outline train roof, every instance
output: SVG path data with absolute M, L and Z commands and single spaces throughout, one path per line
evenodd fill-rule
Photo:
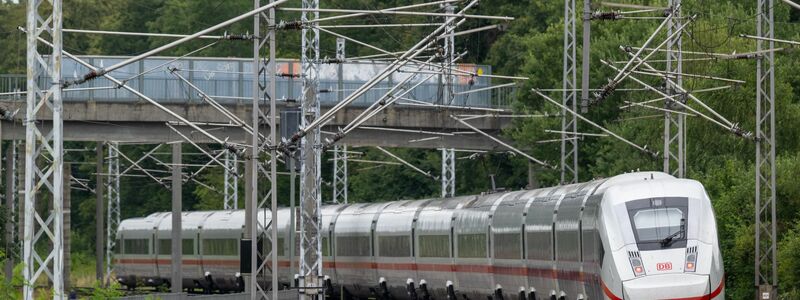
M 493 206 L 499 204 L 498 200 L 505 202 L 525 198 L 535 197 L 541 201 L 549 201 L 554 196 L 575 191 L 584 190 L 588 193 L 601 193 L 611 188 L 626 185 L 631 185 L 635 186 L 646 181 L 651 183 L 657 181 L 667 185 L 680 184 L 673 176 L 662 172 L 632 172 L 594 181 L 529 190 L 514 191 L 503 193 L 496 193 L 480 196 L 472 195 L 441 199 L 407 200 L 377 203 L 358 203 L 346 205 L 331 205 L 322 207 L 322 214 L 327 217 L 338 213 L 342 215 L 365 215 L 362 221 L 371 222 L 374 215 L 379 212 L 383 214 L 394 213 L 406 214 L 410 210 L 420 210 L 424 215 L 439 211 L 449 212 L 453 209 L 470 208 L 476 208 L 480 210 L 489 210 Z M 220 210 L 218 211 L 195 211 L 182 213 L 183 229 L 224 229 L 243 228 L 245 215 L 244 210 Z M 170 212 L 159 212 L 143 217 L 123 220 L 120 225 L 120 230 L 151 230 L 157 227 L 161 230 L 171 229 Z M 278 213 L 283 216 L 288 214 L 288 208 L 282 208 Z M 263 216 L 261 211 L 258 218 L 266 220 L 271 216 Z M 670 184 L 666 182 L 675 182 Z

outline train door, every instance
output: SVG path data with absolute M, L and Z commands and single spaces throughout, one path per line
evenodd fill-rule
M 575 299 L 582 291 L 583 281 L 582 283 L 583 273 L 581 275 L 579 218 L 586 192 L 581 185 L 572 187 L 558 204 L 554 221 L 556 264 L 555 264 L 558 281 L 559 290 L 558 292 L 559 296 L 564 295 L 569 299 Z
M 553 218 L 557 202 L 561 199 L 561 195 L 552 195 L 538 194 L 530 204 L 527 212 L 525 224 L 526 228 L 525 232 L 526 248 L 527 252 L 526 257 L 529 285 L 531 289 L 536 291 L 536 295 L 540 298 L 548 297 L 552 294 L 556 294 L 558 290 L 558 284 L 554 263 L 556 257 L 554 246 L 555 236 L 553 232 L 554 226 Z
M 491 195 L 476 201 L 473 205 L 464 207 L 456 211 L 455 234 L 455 246 L 456 250 L 455 269 L 459 285 L 455 288 L 462 294 L 471 299 L 484 299 L 494 293 L 494 282 L 491 263 L 490 251 L 491 247 L 490 235 L 491 229 L 489 215 L 492 204 L 498 199 L 499 195 Z
M 589 299 L 598 299 L 602 297 L 602 290 L 600 282 L 600 277 L 604 250 L 598 229 L 597 223 L 600 201 L 603 195 L 591 195 L 586 201 L 581 216 L 580 229 L 581 227 L 581 250 L 582 272 L 586 274 L 584 282 L 584 295 Z
M 522 216 L 526 202 L 524 196 L 525 192 L 514 192 L 495 205 L 491 218 L 492 267 L 494 276 L 494 286 L 502 289 L 497 292 L 503 292 L 503 299 L 518 299 L 521 291 L 527 291 L 527 270 L 523 261 L 523 220 Z
M 378 281 L 381 297 L 392 297 L 399 298 L 408 296 L 407 284 L 409 280 L 414 281 L 417 277 L 416 265 L 414 263 L 413 237 L 416 212 L 429 201 L 399 201 L 393 203 L 382 210 L 379 216 L 375 227 L 377 244 L 375 259 L 379 277 Z
M 443 200 L 433 201 L 420 210 L 416 218 L 414 229 L 414 245 L 418 279 L 415 283 L 420 287 L 418 297 L 423 298 L 427 296 L 439 299 L 447 299 L 447 283 L 449 282 L 455 286 L 459 286 L 454 271 L 453 255 L 455 248 L 453 244 L 454 232 L 453 222 L 455 222 L 454 209 L 459 205 L 463 204 L 467 198 L 462 197 Z

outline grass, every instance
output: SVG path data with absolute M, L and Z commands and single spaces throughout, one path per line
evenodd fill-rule
M 90 294 L 81 296 L 80 299 L 107 299 L 119 297 L 124 295 L 120 289 L 119 285 L 115 282 L 108 288 L 102 286 L 101 282 L 96 281 L 95 272 L 95 262 L 94 257 L 84 254 L 79 254 L 75 253 L 71 258 L 70 277 L 71 287 L 89 288 Z M 5 274 L 0 274 L 0 299 L 20 299 L 22 295 L 22 288 L 24 281 L 22 277 L 23 265 L 19 263 L 14 269 L 14 275 L 10 283 L 6 281 Z M 52 292 L 48 286 L 49 283 L 46 275 L 42 274 L 36 283 L 36 286 L 43 287 L 35 290 L 34 295 L 35 299 L 52 299 Z M 0 259 L 0 264 L 3 264 L 2 259 Z M 69 290 L 65 292 L 69 293 Z

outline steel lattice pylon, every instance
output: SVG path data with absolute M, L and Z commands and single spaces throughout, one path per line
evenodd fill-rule
M 446 23 L 448 24 L 445 28 L 443 35 L 444 44 L 443 67 L 444 86 L 442 96 L 442 104 L 450 106 L 455 98 L 454 83 L 454 77 L 452 73 L 455 56 L 455 42 L 453 33 L 455 32 L 455 23 L 452 17 L 446 17 Z M 442 148 L 442 162 L 441 193 L 442 197 L 451 197 L 455 195 L 455 153 L 454 149 L 450 149 Z M 449 4 L 444 4 L 445 12 L 449 14 L 453 14 L 455 10 L 455 6 Z
M 575 0 L 565 0 L 564 19 L 563 77 L 562 81 L 563 93 L 562 104 L 573 111 L 577 112 L 577 71 L 576 48 L 576 19 Z M 578 183 L 578 150 L 577 127 L 577 117 L 573 114 L 569 113 L 562 109 L 561 152 L 560 164 L 561 166 L 561 184 Z
M 455 150 L 451 148 L 450 149 L 442 148 L 442 164 L 441 169 L 442 172 L 441 177 L 442 197 L 451 197 L 455 196 L 455 185 L 456 181 L 455 164 Z
M 665 112 L 664 129 L 664 145 L 663 164 L 664 171 L 682 179 L 686 174 L 686 114 L 674 113 L 667 111 Z M 681 74 L 683 70 L 682 65 L 682 34 L 677 34 L 675 38 L 668 41 L 666 47 L 667 51 L 666 73 L 675 73 L 675 78 L 672 80 L 666 80 L 666 94 L 673 96 L 675 100 L 680 101 L 685 104 L 686 97 L 676 92 L 679 89 L 674 86 L 682 86 L 682 78 Z M 670 36 L 682 26 L 681 11 L 681 0 L 669 0 L 669 6 L 673 17 L 667 22 L 668 30 L 667 35 Z M 675 103 L 670 99 L 665 99 L 665 109 L 672 111 L 684 111 L 683 107 Z
M 275 80 L 276 69 L 275 28 L 275 8 L 269 8 L 266 13 L 259 13 L 254 16 L 254 32 L 256 36 L 253 43 L 253 97 L 251 118 L 253 131 L 249 163 L 251 175 L 249 182 L 249 201 L 246 205 L 249 209 L 245 237 L 251 239 L 250 248 L 251 253 L 250 264 L 251 275 L 246 283 L 251 299 L 277 299 L 278 295 L 277 266 L 277 243 L 277 232 L 272 220 L 277 220 L 277 188 L 276 147 L 278 143 L 275 124 L 276 116 L 276 105 L 274 97 L 276 89 Z M 254 0 L 254 9 L 276 2 L 275 0 Z M 264 139 L 260 139 L 260 133 L 265 126 L 269 127 L 269 132 Z M 265 182 L 268 186 L 263 194 L 259 188 L 259 182 Z M 269 102 L 266 114 L 260 106 L 262 101 Z M 261 28 L 262 19 L 267 19 L 267 27 Z M 266 149 L 269 158 L 262 157 L 261 152 Z
M 445 20 L 448 25 L 446 26 L 444 31 L 443 46 L 444 50 L 442 63 L 443 67 L 442 72 L 444 79 L 443 83 L 444 87 L 442 91 L 442 104 L 447 105 L 452 105 L 452 103 L 455 98 L 453 70 L 453 66 L 455 57 L 455 45 L 454 41 L 455 25 L 454 17 L 446 17 Z M 444 4 L 445 12 L 448 14 L 454 14 L 455 6 L 449 4 Z
M 120 169 L 118 148 L 119 150 L 119 144 L 115 142 L 111 142 L 108 148 L 108 155 L 106 159 L 107 167 L 106 182 L 105 182 L 107 213 L 106 218 L 106 281 L 109 282 L 113 281 L 112 275 L 114 250 L 116 246 L 116 237 L 118 228 L 121 221 L 120 206 Z
M 322 217 L 320 209 L 321 203 L 320 179 L 321 153 L 319 128 L 317 127 L 303 137 L 300 144 L 301 151 L 300 230 L 301 234 L 300 247 L 300 299 L 310 298 L 317 299 L 320 293 L 322 268 L 321 251 L 321 243 L 319 236 Z M 302 30 L 301 53 L 302 85 L 301 99 L 303 115 L 300 128 L 305 128 L 312 122 L 320 116 L 318 67 L 319 61 L 319 31 L 317 27 L 309 28 L 305 26 Z M 320 16 L 318 11 L 307 11 L 303 10 L 301 18 L 302 23 L 306 24 Z M 302 0 L 302 9 L 313 10 L 319 9 L 319 0 Z
M 235 153 L 227 150 L 224 155 L 224 162 L 225 166 L 224 175 L 224 179 L 223 208 L 226 210 L 238 209 L 238 159 Z M 236 171 L 235 175 L 232 171 Z
M 755 274 L 754 283 L 759 290 L 759 299 L 777 299 L 777 266 L 776 203 L 775 124 L 775 84 L 774 51 L 768 51 L 760 56 L 757 61 L 756 122 L 756 163 L 755 228 Z M 773 0 L 757 0 L 757 21 L 756 28 L 758 37 L 774 39 L 774 31 Z M 765 45 L 763 40 L 757 40 L 757 52 L 774 49 L 774 42 L 770 41 Z M 770 297 L 764 298 L 765 293 Z
M 347 145 L 340 145 L 336 144 L 334 147 L 334 159 L 333 182 L 333 203 L 340 204 L 348 204 L 348 158 Z M 336 38 L 336 58 L 339 62 L 338 71 L 341 75 L 343 72 L 343 63 L 346 58 L 345 54 L 346 40 L 343 38 Z M 344 93 L 343 76 L 339 75 L 338 78 L 338 87 L 339 91 L 337 93 L 338 101 L 342 101 L 344 98 Z
M 338 145 L 338 144 L 334 146 L 334 155 L 333 194 L 333 202 L 337 204 L 348 204 L 348 154 L 346 145 Z
M 63 136 L 61 67 L 62 63 L 62 0 L 29 0 L 27 4 L 27 105 L 25 122 L 26 130 L 25 157 L 25 194 L 23 250 L 24 276 L 23 298 L 33 300 L 35 286 L 43 273 L 52 281 L 52 292 L 54 299 L 65 299 L 64 289 L 63 238 Z M 38 38 L 47 36 L 52 40 L 52 52 L 45 56 L 38 52 Z M 43 122 L 37 121 L 37 115 L 52 114 L 52 129 L 48 131 Z M 38 203 L 49 203 L 48 207 L 37 207 Z

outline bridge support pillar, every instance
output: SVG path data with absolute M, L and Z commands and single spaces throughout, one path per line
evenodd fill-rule
M 183 277 L 182 270 L 182 214 L 182 157 L 182 143 L 174 143 L 172 146 L 172 180 L 171 184 L 172 194 L 172 213 L 171 217 L 172 221 L 171 238 L 172 261 L 171 282 L 171 292 L 175 293 L 179 293 L 183 291 L 182 281 Z
M 102 282 L 104 277 L 104 245 L 107 243 L 106 240 L 104 219 L 105 215 L 104 209 L 105 205 L 105 179 L 107 176 L 103 175 L 104 171 L 104 143 L 99 140 L 96 144 L 96 173 L 95 177 L 96 182 L 95 187 L 95 203 L 96 207 L 95 214 L 95 224 L 96 228 L 95 239 L 95 245 L 96 279 L 98 282 Z

